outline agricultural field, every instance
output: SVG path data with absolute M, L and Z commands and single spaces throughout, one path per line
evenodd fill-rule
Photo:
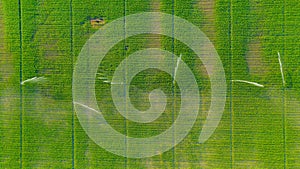
M 42 0 L 0 0 L 0 168 L 247 168 L 300 168 L 300 28 L 300 5 L 297 0 L 251 0 L 247 1 L 229 0 L 131 0 L 122 1 L 97 0 L 58 0 L 54 1 Z M 161 154 L 144 158 L 127 158 L 112 153 L 98 145 L 90 138 L 80 122 L 74 107 L 72 91 L 73 73 L 83 46 L 98 30 L 122 17 L 142 12 L 162 12 L 183 18 L 202 30 L 214 46 L 222 62 L 225 72 L 227 91 L 225 108 L 220 122 L 213 134 L 204 144 L 198 142 L 200 132 L 208 115 L 211 103 L 211 84 L 206 68 L 195 52 L 186 44 L 173 37 L 155 34 L 139 34 L 122 40 L 112 47 L 98 66 L 95 83 L 95 97 L 105 119 L 117 132 L 130 137 L 143 138 L 155 136 L 170 128 L 178 117 L 181 104 L 181 92 L 180 87 L 167 72 L 155 69 L 147 69 L 137 74 L 130 83 L 128 96 L 133 106 L 140 111 L 145 111 L 150 108 L 149 95 L 154 89 L 160 89 L 165 93 L 167 102 L 163 114 L 151 123 L 139 123 L 127 119 L 119 113 L 114 103 L 111 90 L 114 73 L 122 61 L 138 51 L 150 48 L 157 48 L 169 51 L 186 63 L 195 77 L 200 95 L 199 113 L 193 126 L 186 137 L 176 146 Z M 161 24 L 152 25 L 163 30 Z M 95 24 L 90 21 L 99 19 Z M 173 27 L 174 31 L 181 28 Z

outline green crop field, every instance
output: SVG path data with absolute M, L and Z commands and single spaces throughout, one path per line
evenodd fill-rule
M 0 168 L 300 168 L 300 11 L 300 3 L 296 0 L 160 0 L 127 0 L 123 1 L 97 0 L 41 0 L 0 0 Z M 195 77 L 199 90 L 201 103 L 196 121 L 186 137 L 176 146 L 161 154 L 145 158 L 127 158 L 111 153 L 95 143 L 87 134 L 80 123 L 74 108 L 72 89 L 73 72 L 79 55 L 84 45 L 95 32 L 119 18 L 143 12 L 161 12 L 178 16 L 190 22 L 203 31 L 213 44 L 221 59 L 225 72 L 227 88 L 226 104 L 221 121 L 211 137 L 204 143 L 198 143 L 198 138 L 211 104 L 211 86 L 209 77 L 204 65 L 193 50 L 187 45 L 175 38 L 163 35 L 141 34 L 124 39 L 111 48 L 98 67 L 95 83 L 96 98 L 103 115 L 109 124 L 118 132 L 131 137 L 145 138 L 157 135 L 168 129 L 174 122 L 178 116 L 181 103 L 181 93 L 179 85 L 173 82 L 172 76 L 163 71 L 155 69 L 147 69 L 137 74 L 130 83 L 129 94 L 132 105 L 142 112 L 150 108 L 149 93 L 156 88 L 163 90 L 168 99 L 164 113 L 152 123 L 138 123 L 125 118 L 118 112 L 111 95 L 111 82 L 118 65 L 131 54 L 146 48 L 160 48 L 181 57 Z M 105 20 L 102 25 L 92 25 L 90 20 L 99 18 Z M 239 81 L 241 80 L 255 82 L 263 87 Z

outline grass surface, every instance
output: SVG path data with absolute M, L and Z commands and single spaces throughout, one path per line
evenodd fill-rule
M 0 49 L 1 53 L 0 64 L 0 168 L 16 168 L 20 166 L 24 168 L 188 168 L 298 168 L 300 163 L 299 132 L 300 83 L 299 34 L 300 5 L 296 0 L 258 1 L 214 0 L 213 8 L 199 7 L 199 4 L 212 6 L 212 4 L 196 1 L 179 0 L 147 1 L 138 0 L 126 1 L 69 1 L 31 0 L 19 2 L 15 0 L 10 1 L 2 0 L 0 4 Z M 112 78 L 114 70 L 123 59 L 134 52 L 151 46 L 160 47 L 182 57 L 195 75 L 201 95 L 201 111 L 194 126 L 187 137 L 174 148 L 160 155 L 143 159 L 127 159 L 110 153 L 98 146 L 86 135 L 74 113 L 72 102 L 72 75 L 77 56 L 88 38 L 97 30 L 89 24 L 89 18 L 102 17 L 109 23 L 122 16 L 146 11 L 159 11 L 177 15 L 191 22 L 203 30 L 213 42 L 223 62 L 228 86 L 228 95 L 224 114 L 219 126 L 211 138 L 204 144 L 197 144 L 199 133 L 210 104 L 210 84 L 204 67 L 201 62 L 189 48 L 182 43 L 169 37 L 149 35 L 139 35 L 118 43 L 107 55 L 97 70 L 105 75 L 108 79 Z M 125 120 L 117 111 L 113 104 L 110 94 L 110 85 L 100 80 L 96 81 L 97 100 L 108 122 L 119 132 L 136 137 L 148 137 L 160 133 L 170 126 L 177 115 L 176 108 L 180 106 L 180 93 L 177 87 L 172 88 L 172 78 L 164 72 L 153 70 L 147 70 L 138 74 L 131 83 L 130 93 L 132 103 L 139 109 L 144 110 L 149 107 L 148 94 L 153 89 L 161 87 L 169 98 L 168 105 L 162 117 L 152 123 L 144 125 Z M 277 55 L 277 51 L 281 53 L 286 82 L 283 88 Z M 35 77 L 46 77 L 45 81 L 20 86 L 20 81 Z M 247 84 L 230 82 L 237 79 L 253 81 L 265 85 L 263 89 Z M 175 93 L 175 102 L 172 98 Z

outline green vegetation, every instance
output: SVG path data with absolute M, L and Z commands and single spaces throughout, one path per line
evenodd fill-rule
M 171 37 L 143 34 L 128 38 L 115 45 L 108 53 L 97 70 L 111 81 L 115 69 L 124 58 L 139 50 L 154 46 L 167 50 L 178 56 L 182 55 L 182 59 L 189 66 L 196 77 L 201 95 L 201 111 L 193 128 L 185 139 L 174 148 L 160 155 L 143 159 L 127 159 L 110 153 L 95 144 L 83 130 L 74 112 L 72 102 L 72 74 L 77 57 L 87 39 L 98 30 L 90 25 L 90 18 L 104 18 L 106 24 L 125 15 L 148 11 L 158 10 L 181 17 L 201 28 L 205 25 L 205 13 L 199 9 L 199 1 L 177 0 L 150 1 L 136 0 L 118 2 L 105 0 L 93 1 L 35 0 L 21 1 L 20 14 L 17 0 L 2 0 L 0 4 L 0 25 L 0 51 L 5 50 L 0 62 L 0 168 L 16 168 L 20 166 L 27 168 L 175 168 L 266 168 L 270 167 L 281 168 L 299 168 L 299 147 L 298 143 L 299 133 L 300 82 L 299 35 L 300 4 L 295 0 L 260 1 L 214 0 L 214 22 L 216 34 L 213 42 L 222 60 L 226 75 L 228 90 L 228 99 L 221 123 L 211 138 L 204 144 L 197 144 L 199 133 L 210 107 L 210 83 L 201 60 L 183 43 Z M 161 117 L 149 124 L 140 124 L 127 120 L 117 112 L 110 94 L 110 84 L 96 79 L 96 95 L 98 104 L 109 124 L 119 132 L 134 137 L 149 137 L 160 133 L 169 127 L 177 116 L 180 105 L 180 92 L 177 85 L 173 86 L 172 79 L 167 73 L 153 69 L 148 69 L 138 74 L 131 82 L 130 93 L 132 104 L 141 111 L 149 108 L 148 95 L 154 88 L 161 88 L 169 98 L 165 113 Z M 283 87 L 279 66 L 277 52 L 281 54 L 287 86 Z M 34 77 L 43 77 L 47 79 L 39 83 L 28 83 L 21 87 L 19 82 Z M 237 79 L 253 81 L 265 85 L 263 89 L 248 84 L 230 82 Z
M 0 1 L 0 69 L 0 143 L 0 168 L 18 168 L 20 164 L 20 126 L 19 124 L 20 118 L 19 114 L 20 110 L 20 104 L 19 73 L 19 36 L 18 22 L 14 21 L 15 13 L 17 14 L 18 10 L 17 6 L 12 6 L 5 2 Z M 16 3 L 16 1 L 11 1 L 12 3 Z
M 232 150 L 232 166 L 236 168 L 249 166 L 253 167 L 264 168 L 271 166 L 281 167 L 288 166 L 296 166 L 295 157 L 295 150 L 289 147 L 296 147 L 292 138 L 299 136 L 298 128 L 295 121 L 290 118 L 291 114 L 295 117 L 294 111 L 295 107 L 293 99 L 300 98 L 294 95 L 290 100 L 291 93 L 297 93 L 299 88 L 292 87 L 292 82 L 297 81 L 297 77 L 292 76 L 290 70 L 295 70 L 300 59 L 295 55 L 289 55 L 287 59 L 286 53 L 293 53 L 297 51 L 297 38 L 294 45 L 288 47 L 286 39 L 293 38 L 285 32 L 298 24 L 286 18 L 294 16 L 286 4 L 282 1 L 249 1 L 217 1 L 216 7 L 217 13 L 217 49 L 223 61 L 229 79 L 241 79 L 258 82 L 264 84 L 265 88 L 258 88 L 250 86 L 247 84 L 233 83 L 230 85 L 231 93 L 229 93 L 230 100 L 231 124 L 232 140 L 231 144 Z M 278 51 L 284 59 L 283 65 L 287 84 L 285 90 L 282 86 L 282 82 L 277 53 Z M 264 70 L 256 74 L 250 74 L 249 69 L 253 69 Z M 257 44 L 258 49 L 249 47 L 253 41 Z M 247 54 L 254 51 L 255 56 L 247 56 Z M 297 2 L 289 2 L 293 5 Z M 249 63 L 254 61 L 254 65 Z M 265 63 L 262 66 L 260 62 Z M 286 23 L 294 23 L 289 25 Z

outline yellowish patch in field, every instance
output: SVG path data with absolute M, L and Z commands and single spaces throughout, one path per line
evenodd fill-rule
M 6 83 L 10 81 L 10 77 L 11 79 L 14 72 L 13 62 L 13 58 L 9 52 L 8 52 L 5 40 L 5 31 L 4 22 L 4 18 L 1 0 L 0 3 L 0 82 Z
M 215 19 L 215 0 L 199 0 L 199 6 L 198 4 L 200 10 L 202 11 L 204 19 L 203 23 L 203 27 L 201 28 L 203 32 L 207 35 L 209 39 L 213 42 L 216 37 Z
M 249 42 L 248 51 L 246 55 L 246 60 L 247 62 L 250 75 L 252 75 L 260 77 L 264 77 L 264 74 L 265 76 L 268 71 L 269 73 L 268 67 L 266 62 L 265 64 L 262 58 L 262 49 L 260 41 L 256 39 L 253 40 Z
M 148 41 L 147 48 L 160 48 L 161 50 L 161 37 L 158 35 L 149 35 L 147 38 Z M 161 4 L 159 0 L 152 0 L 151 4 L 150 5 L 150 10 L 154 12 L 162 12 L 160 11 L 161 9 Z M 153 27 L 158 27 L 161 33 L 161 25 L 158 23 L 159 24 L 155 23 L 154 22 Z

